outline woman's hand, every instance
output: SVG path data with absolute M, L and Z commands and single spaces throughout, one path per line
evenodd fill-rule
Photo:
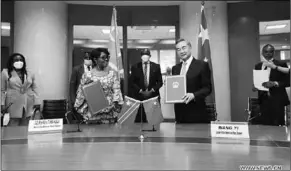
M 115 112 L 120 113 L 122 108 L 122 104 L 121 106 L 118 102 L 114 102 L 114 111 L 117 111 Z

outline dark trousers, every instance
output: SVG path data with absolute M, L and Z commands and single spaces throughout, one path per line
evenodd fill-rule
M 139 107 L 138 112 L 135 119 L 135 123 L 142 123 L 140 122 L 147 123 L 148 122 L 147 119 L 143 105 L 141 104 Z
M 281 103 L 280 100 L 269 98 L 270 99 L 266 99 L 262 100 L 260 106 L 261 116 L 259 117 L 258 118 L 256 122 L 259 124 L 268 125 L 276 125 L 274 126 L 284 125 L 285 123 L 285 117 L 284 119 L 285 113 L 284 104 Z

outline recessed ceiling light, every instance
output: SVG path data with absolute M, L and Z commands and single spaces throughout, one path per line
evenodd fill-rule
M 91 44 L 87 44 L 85 45 L 84 46 L 84 47 L 91 48 L 107 48 L 107 46 L 105 45 L 99 45 Z
M 276 25 L 270 25 L 266 26 L 266 29 L 279 29 L 284 28 L 288 25 L 286 24 L 280 24 Z
M 175 44 L 175 40 L 163 40 L 159 43 L 164 44 Z
M 10 26 L 3 26 L 2 24 L 1 29 L 6 30 L 10 30 Z
M 156 43 L 158 41 L 156 40 L 138 40 L 138 43 Z
M 108 40 L 91 40 L 92 42 L 99 43 L 108 43 L 110 41 Z
M 109 34 L 110 32 L 110 30 L 108 29 L 102 29 L 102 32 L 105 34 Z
M 1 22 L 1 29 L 6 30 L 10 30 L 10 23 L 5 22 Z
M 82 40 L 73 40 L 73 44 L 83 44 L 85 42 Z
M 175 32 L 175 29 L 169 29 L 169 32 Z

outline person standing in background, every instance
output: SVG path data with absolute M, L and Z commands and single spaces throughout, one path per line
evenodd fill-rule
M 267 70 L 269 73 L 269 81 L 264 83 L 261 85 L 270 90 L 268 91 L 261 91 L 254 88 L 253 90 L 258 92 L 258 97 L 260 108 L 261 116 L 257 118 L 255 122 L 266 125 L 276 125 L 274 126 L 284 125 L 284 107 L 290 103 L 285 88 L 290 86 L 290 78 L 288 74 L 285 74 L 274 69 L 269 68 L 265 66 L 263 62 L 261 62 L 255 65 L 255 70 Z M 278 66 L 282 67 L 287 68 L 287 64 L 281 61 L 274 59 L 274 55 L 275 49 L 272 45 L 268 44 L 262 48 L 262 54 L 265 59 L 268 63 L 272 63 Z
M 143 49 L 141 52 L 141 56 L 142 62 L 140 62 L 131 67 L 131 75 L 129 80 L 130 89 L 132 92 L 133 98 L 134 98 L 141 101 L 149 99 L 158 96 L 160 100 L 160 95 L 159 90 L 162 86 L 163 84 L 161 72 L 160 65 L 150 61 L 151 54 L 149 49 Z M 142 122 L 146 122 L 147 121 L 146 116 L 144 110 L 145 109 L 141 106 L 139 109 L 135 122 L 141 122 L 141 116 L 142 118 Z
M 74 105 L 76 99 L 77 91 L 80 84 L 81 79 L 83 74 L 89 72 L 92 68 L 92 60 L 90 58 L 90 54 L 87 52 L 85 52 L 84 57 L 84 61 L 83 63 L 79 65 L 74 67 L 71 75 L 70 82 L 70 106 L 72 110 Z
M 39 96 L 34 74 L 26 69 L 26 62 L 25 58 L 22 54 L 18 53 L 14 53 L 8 58 L 7 68 L 2 70 L 1 85 L 1 91 L 2 95 L 1 104 L 1 109 L 5 108 L 5 107 L 12 103 L 12 105 L 8 108 L 8 112 L 10 115 L 10 120 L 7 126 L 13 126 L 28 125 L 28 122 L 33 114 L 34 110 L 40 110 L 40 105 Z

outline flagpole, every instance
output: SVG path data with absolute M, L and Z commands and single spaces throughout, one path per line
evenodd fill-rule
M 114 23 L 114 26 L 115 30 L 116 28 L 115 33 L 117 33 L 118 29 L 117 31 L 117 23 L 116 25 L 117 21 L 116 12 L 116 7 L 114 3 L 113 8 Z M 118 75 L 117 73 L 118 77 L 119 82 L 120 80 L 119 65 L 118 58 L 118 54 L 117 49 L 115 49 L 116 63 L 117 69 Z M 117 35 L 118 34 L 114 34 L 115 43 L 115 47 L 117 47 Z
M 142 143 L 145 138 L 145 135 L 144 137 L 142 126 L 143 128 L 143 119 L 142 119 L 144 107 L 143 108 L 143 104 L 141 101 L 140 105 L 141 113 L 140 111 L 141 115 L 141 122 L 140 126 L 141 124 L 140 130 L 140 134 L 139 139 Z

